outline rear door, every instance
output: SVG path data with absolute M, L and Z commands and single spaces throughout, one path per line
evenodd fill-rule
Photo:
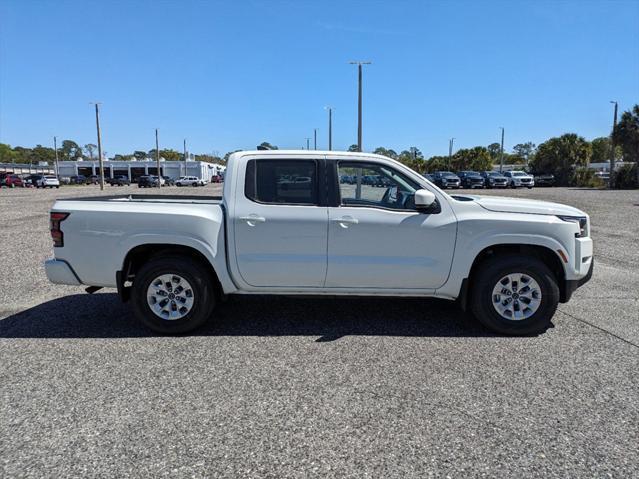
M 241 277 L 248 285 L 256 287 L 321 287 L 325 281 L 327 253 L 327 207 L 325 201 L 325 187 L 320 187 L 320 180 L 323 176 L 324 159 L 319 158 L 259 158 L 247 160 L 244 178 L 239 178 L 235 198 L 235 208 L 233 219 L 236 267 Z

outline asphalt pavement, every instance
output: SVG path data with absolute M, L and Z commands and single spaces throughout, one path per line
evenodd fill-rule
M 591 215 L 596 265 L 592 281 L 576 292 L 570 303 L 561 305 L 548 333 L 535 337 L 505 338 L 489 333 L 447 301 L 425 299 L 233 297 L 219 307 L 215 321 L 189 337 L 157 337 L 136 322 L 128 305 L 121 304 L 111 289 L 88 296 L 80 287 L 55 286 L 47 282 L 41 262 L 52 254 L 47 215 L 55 197 L 101 195 L 96 186 L 44 190 L 0 189 L 0 477 L 545 477 L 639 477 L 639 192 L 555 188 L 475 192 L 550 200 L 577 206 Z M 200 188 L 165 188 L 161 194 L 219 194 L 219 185 Z M 137 187 L 109 188 L 106 193 L 139 193 Z

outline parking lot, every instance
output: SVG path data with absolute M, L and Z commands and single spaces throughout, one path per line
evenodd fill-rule
M 571 188 L 475 191 L 481 194 L 527 197 L 570 204 L 591 214 L 596 266 L 592 281 L 576 292 L 570 303 L 560 305 L 551 330 L 539 337 L 515 338 L 498 337 L 481 328 L 449 302 L 431 299 L 234 297 L 220 307 L 215 321 L 190 337 L 157 337 L 136 323 L 128 306 L 120 303 L 112 289 L 89 295 L 80 287 L 54 286 L 46 280 L 42 263 L 52 252 L 47 213 L 56 197 L 102 195 L 97 185 L 48 190 L 0 189 L 0 365 L 0 477 L 109 476 L 270 477 L 343 476 L 364 477 L 496 476 L 527 477 L 638 477 L 639 473 L 639 197 L 638 191 L 601 191 Z M 220 184 L 198 188 L 165 188 L 161 194 L 221 194 Z M 105 194 L 158 193 L 133 187 L 107 188 Z

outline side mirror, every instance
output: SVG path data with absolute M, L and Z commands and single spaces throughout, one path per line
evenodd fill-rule
M 415 208 L 418 210 L 426 210 L 432 207 L 436 200 L 435 194 L 428 190 L 424 189 L 418 189 L 414 194 L 414 198 Z

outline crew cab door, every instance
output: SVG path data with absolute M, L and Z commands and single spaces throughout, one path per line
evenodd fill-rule
M 440 200 L 440 212 L 420 213 L 414 208 L 413 193 L 422 187 L 407 175 L 396 169 L 392 163 L 353 161 L 337 161 L 337 178 L 357 178 L 349 183 L 339 181 L 337 206 L 329 206 L 328 266 L 325 287 L 397 289 L 435 289 L 443 285 L 447 280 L 453 257 L 456 235 L 456 220 L 448 204 Z
M 310 158 L 257 159 L 248 159 L 242 184 L 237 184 L 233 219 L 236 270 L 247 285 L 258 287 L 322 287 L 326 273 L 327 225 L 327 208 L 323 194 L 325 189 L 319 189 L 323 160 Z

